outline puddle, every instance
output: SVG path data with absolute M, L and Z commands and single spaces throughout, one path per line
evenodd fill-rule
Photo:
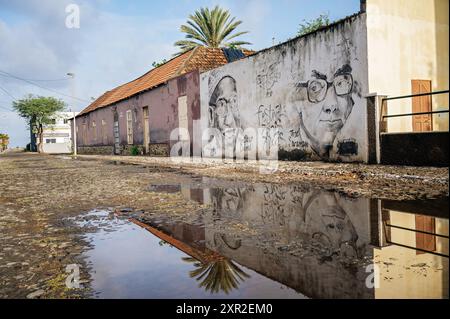
M 347 298 L 374 299 L 399 298 L 448 298 L 448 198 L 424 202 L 397 202 L 348 197 L 342 194 L 319 190 L 299 185 L 243 184 L 206 178 L 190 180 L 183 175 L 184 184 L 152 184 L 148 191 L 164 193 L 180 193 L 187 199 L 207 205 L 211 208 L 198 219 L 175 223 L 166 218 L 155 218 L 139 212 L 125 212 L 126 218 L 107 212 L 88 214 L 80 226 L 101 228 L 98 232 L 87 234 L 94 248 L 86 254 L 92 268 L 93 287 L 99 298 Z
M 206 250 L 199 252 L 199 248 L 189 248 L 161 235 L 162 239 L 140 226 L 136 225 L 124 218 L 118 218 L 108 211 L 97 211 L 88 214 L 90 221 L 79 226 L 104 226 L 106 221 L 110 224 L 104 229 L 87 235 L 94 248 L 86 253 L 87 260 L 92 269 L 91 273 L 93 281 L 92 286 L 96 298 L 207 298 L 305 298 L 301 294 L 271 279 L 265 277 L 227 258 Z M 202 227 L 192 229 L 193 236 L 200 236 Z M 204 238 L 198 237 L 197 245 L 204 245 Z M 203 258 L 203 263 L 194 257 Z M 168 239 L 172 244 L 164 240 Z

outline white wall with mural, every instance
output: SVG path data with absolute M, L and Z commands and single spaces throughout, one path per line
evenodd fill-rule
M 367 94 L 367 50 L 365 14 L 360 14 L 349 18 L 318 32 L 298 38 L 261 52 L 253 56 L 205 73 L 201 74 L 201 108 L 203 129 L 214 128 L 220 135 L 209 133 L 204 153 L 208 157 L 218 153 L 217 149 L 234 142 L 236 151 L 256 147 L 255 136 L 245 136 L 242 131 L 251 128 L 279 128 L 277 134 L 268 134 L 262 139 L 268 143 L 273 143 L 274 139 L 278 140 L 279 150 L 291 154 L 296 154 L 296 159 L 317 159 L 348 162 L 352 161 L 361 162 L 367 161 L 367 137 L 366 100 L 363 96 Z M 234 138 L 223 138 L 231 131 Z

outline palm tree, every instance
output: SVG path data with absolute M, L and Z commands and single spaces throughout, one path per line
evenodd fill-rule
M 236 29 L 243 21 L 236 21 L 236 17 L 230 18 L 230 12 L 217 6 L 212 10 L 207 8 L 203 8 L 190 15 L 186 25 L 181 25 L 180 31 L 186 34 L 185 40 L 180 40 L 174 44 L 182 50 L 177 54 L 181 54 L 197 47 L 202 46 L 214 48 L 221 48 L 225 47 L 232 48 L 240 48 L 244 45 L 250 45 L 250 42 L 236 40 L 237 37 L 248 33 L 248 31 L 234 33 Z
M 208 291 L 213 294 L 222 291 L 228 294 L 234 289 L 238 289 L 239 284 L 247 278 L 251 277 L 246 273 L 237 265 L 232 261 L 224 257 L 218 258 L 214 258 L 205 263 L 201 262 L 194 258 L 190 257 L 185 257 L 181 259 L 188 263 L 192 263 L 196 269 L 190 271 L 190 277 L 193 278 L 200 282 L 199 287 L 203 287 L 208 293 Z

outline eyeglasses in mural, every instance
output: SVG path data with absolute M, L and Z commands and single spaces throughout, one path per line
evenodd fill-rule
M 299 83 L 298 87 L 306 90 L 307 98 L 299 114 L 300 118 L 300 127 L 311 143 L 311 147 L 317 155 L 324 159 L 329 159 L 330 155 L 330 151 L 333 147 L 337 135 L 345 125 L 355 103 L 352 96 L 354 85 L 351 65 L 345 64 L 336 70 L 335 74 L 329 75 L 314 70 L 311 79 L 306 82 Z M 352 149 L 358 146 L 354 145 L 348 152 L 354 152 Z

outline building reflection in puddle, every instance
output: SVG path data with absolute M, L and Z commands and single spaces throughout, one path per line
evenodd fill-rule
M 175 224 L 171 223 L 167 224 L 161 223 L 154 225 L 143 223 L 136 220 L 131 220 L 136 224 L 146 229 L 154 235 L 161 239 L 161 245 L 167 244 L 178 249 L 190 257 L 182 257 L 181 260 L 186 263 L 191 264 L 193 269 L 189 273 L 190 278 L 195 279 L 199 284 L 198 286 L 208 292 L 214 294 L 221 292 L 228 294 L 234 289 L 239 289 L 240 283 L 251 277 L 238 264 L 226 257 L 214 251 L 207 248 L 205 244 L 205 236 L 204 227 L 186 224 Z
M 204 216 L 203 227 L 189 225 L 159 224 L 158 229 L 181 242 L 193 245 L 196 250 L 218 255 L 217 260 L 205 262 L 195 256 L 190 260 L 196 269 L 190 275 L 198 279 L 203 287 L 212 291 L 237 288 L 239 282 L 246 279 L 245 273 L 238 271 L 240 264 L 312 298 L 448 298 L 448 214 L 448 199 L 439 202 L 434 209 L 427 211 L 433 204 L 402 203 L 386 202 L 364 198 L 351 198 L 338 193 L 323 191 L 301 186 L 262 184 L 234 186 L 204 177 L 204 188 L 193 188 L 188 185 L 178 185 L 181 193 L 188 199 L 212 206 L 210 213 Z M 240 231 L 224 230 L 225 220 L 241 227 Z M 175 227 L 183 227 L 183 232 L 177 231 Z M 191 240 L 199 236 L 203 239 Z

